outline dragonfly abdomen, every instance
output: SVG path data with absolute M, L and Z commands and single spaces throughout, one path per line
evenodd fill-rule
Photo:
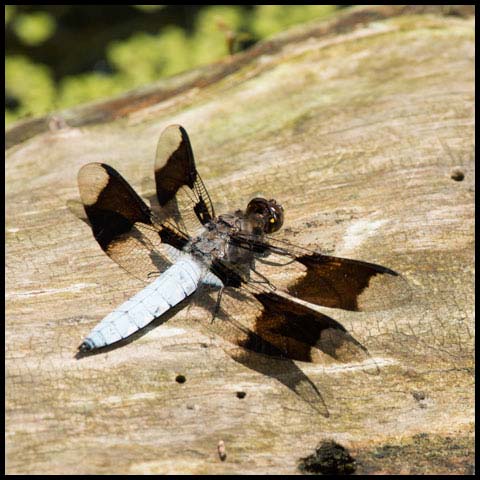
M 169 268 L 153 282 L 121 305 L 107 316 L 92 330 L 79 347 L 80 351 L 86 351 L 107 346 L 123 339 L 133 334 L 176 305 L 196 290 L 202 274 L 202 266 L 192 258 L 183 257 Z

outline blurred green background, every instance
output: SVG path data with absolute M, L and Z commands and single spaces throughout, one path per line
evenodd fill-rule
M 324 5 L 199 5 L 195 6 L 157 5 L 84 6 L 80 5 L 6 5 L 5 10 L 5 28 L 6 50 L 5 64 L 6 98 L 5 105 L 6 125 L 29 116 L 36 116 L 82 103 L 119 94 L 128 90 L 195 67 L 210 63 L 242 50 L 293 25 L 331 15 L 337 9 L 346 6 Z

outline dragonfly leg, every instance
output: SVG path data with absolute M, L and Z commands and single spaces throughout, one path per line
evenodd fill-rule
M 225 287 L 221 287 L 219 290 L 215 306 L 213 314 L 211 321 L 212 324 L 217 315 L 220 309 L 220 305 L 223 292 L 223 291 Z

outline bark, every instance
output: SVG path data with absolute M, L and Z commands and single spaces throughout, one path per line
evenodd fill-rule
M 434 7 L 377 6 L 352 9 L 329 21 L 302 26 L 242 54 L 112 100 L 15 125 L 6 134 L 6 281 L 6 411 L 7 473 L 85 474 L 90 473 L 298 473 L 297 464 L 323 440 L 332 438 L 357 459 L 357 473 L 469 473 L 473 470 L 474 212 L 474 12 L 466 6 Z M 180 123 L 189 131 L 199 170 L 218 211 L 243 208 L 251 197 L 261 195 L 281 201 L 287 214 L 282 235 L 292 241 L 323 252 L 378 263 L 402 273 L 412 294 L 397 307 L 379 312 L 358 313 L 329 309 L 324 310 L 367 348 L 377 368 L 350 362 L 296 363 L 320 393 L 330 416 L 318 414 L 276 374 L 274 367 L 235 362 L 219 339 L 210 337 L 189 322 L 202 316 L 196 309 L 179 309 L 123 346 L 87 358 L 75 359 L 77 345 L 100 319 L 142 286 L 103 255 L 88 227 L 71 213 L 66 200 L 77 198 L 76 173 L 83 164 L 96 160 L 112 165 L 141 193 L 148 197 L 156 142 L 160 131 L 170 123 Z M 221 462 L 217 448 L 220 440 L 227 459 Z

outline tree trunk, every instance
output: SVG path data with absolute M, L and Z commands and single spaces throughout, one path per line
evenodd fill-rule
M 328 21 L 300 27 L 217 64 L 199 69 L 118 98 L 16 125 L 7 132 L 6 205 L 6 412 L 7 474 L 180 473 L 296 473 L 299 459 L 310 454 L 318 443 L 330 438 L 346 447 L 355 459 L 358 473 L 469 473 L 473 467 L 474 393 L 473 362 L 474 320 L 474 12 L 467 7 L 421 7 L 379 6 L 351 9 Z M 364 345 L 378 368 L 373 371 L 360 362 L 297 363 L 298 368 L 317 386 L 330 416 L 318 414 L 265 367 L 250 367 L 227 356 L 221 339 L 210 337 L 188 321 L 201 315 L 196 309 L 178 309 L 165 323 L 154 325 L 126 345 L 80 359 L 75 358 L 77 345 L 100 319 L 142 287 L 102 253 L 88 226 L 78 220 L 65 204 L 78 196 L 76 174 L 82 165 L 95 161 L 111 164 L 142 194 L 147 194 L 146 178 L 153 176 L 153 161 L 158 134 L 171 123 L 181 123 L 189 133 L 200 173 L 219 212 L 244 207 L 254 195 L 278 199 L 286 211 L 283 238 L 319 251 L 381 264 L 402 273 L 409 285 L 410 297 L 398 307 L 378 312 L 359 313 L 325 309 Z M 223 440 L 226 460 L 220 461 L 217 444 Z

